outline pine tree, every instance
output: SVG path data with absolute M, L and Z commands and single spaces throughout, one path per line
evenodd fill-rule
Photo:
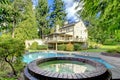
M 22 4 L 25 4 L 24 8 L 22 8 L 23 10 L 23 14 L 22 12 L 23 17 L 22 20 L 18 25 L 18 27 L 15 31 L 15 36 L 16 38 L 20 38 L 21 40 L 32 39 L 39 37 L 37 35 L 38 31 L 37 33 L 37 26 L 36 22 L 35 13 L 33 9 L 33 5 L 31 0 L 24 0 L 24 3 Z
M 54 26 L 58 25 L 62 26 L 65 20 L 66 13 L 65 12 L 64 2 L 61 0 L 54 0 L 53 7 L 52 8 L 53 12 L 52 10 L 50 17 L 51 22 L 51 26 L 52 26 L 56 27 Z
M 48 5 L 48 1 L 46 0 L 38 0 L 38 4 L 36 8 L 36 18 L 39 31 L 39 35 L 42 39 L 42 35 L 47 34 L 49 33 L 48 22 L 48 18 L 47 20 L 48 16 L 49 9 Z

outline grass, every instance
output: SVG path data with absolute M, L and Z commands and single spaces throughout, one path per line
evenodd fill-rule
M 83 52 L 105 52 L 110 49 L 114 49 L 118 47 L 120 47 L 120 45 L 102 45 L 100 48 L 94 49 L 80 50 Z M 42 50 L 40 50 L 29 50 L 29 52 L 38 52 Z
M 97 49 L 93 49 L 81 50 L 84 52 L 105 52 L 110 49 L 114 49 L 118 47 L 120 47 L 119 45 L 103 45 L 99 48 Z
M 83 52 L 105 52 L 107 50 L 105 49 L 89 49 L 85 50 L 80 50 Z
M 119 45 L 104 45 L 100 47 L 103 49 L 114 49 L 118 47 L 120 47 Z

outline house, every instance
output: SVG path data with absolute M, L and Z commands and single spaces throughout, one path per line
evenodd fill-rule
M 51 47 L 57 50 L 57 45 L 60 44 L 64 44 L 62 43 L 66 44 L 70 42 L 74 44 L 75 43 L 86 43 L 86 42 L 88 38 L 88 32 L 86 27 L 83 22 L 84 21 L 80 21 L 76 23 L 68 24 L 66 23 L 63 27 L 59 27 L 59 25 L 57 25 L 55 31 L 52 33 L 46 36 L 44 36 L 44 40 L 46 44 L 47 43 L 49 47 Z

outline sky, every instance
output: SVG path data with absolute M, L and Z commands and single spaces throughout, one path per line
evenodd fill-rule
M 78 2 L 74 2 L 74 0 L 63 0 L 65 4 L 65 8 L 67 8 L 65 10 L 67 14 L 66 18 L 68 19 L 66 20 L 69 20 L 73 22 L 75 22 L 79 21 L 79 14 L 78 16 L 77 12 L 82 9 L 82 4 L 80 5 L 81 6 L 76 9 L 75 10 L 76 6 L 77 8 Z M 48 0 L 48 4 L 51 5 L 53 2 L 53 0 Z M 33 0 L 33 4 L 36 5 L 38 1 L 39 0 Z
M 75 21 L 75 22 L 79 21 L 79 14 L 78 16 L 77 12 L 82 9 L 82 5 L 80 5 L 76 10 L 77 5 L 78 7 L 79 2 L 75 2 L 74 0 L 63 0 L 65 4 L 66 10 L 65 10 L 67 14 L 67 19 L 70 20 Z

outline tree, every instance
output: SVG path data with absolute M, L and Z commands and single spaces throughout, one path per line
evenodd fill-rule
M 81 14 L 82 19 L 83 19 L 90 22 L 90 25 L 95 28 L 90 29 L 92 30 L 96 29 L 99 30 L 95 33 L 96 35 L 100 33 L 106 33 L 107 32 L 108 37 L 106 37 L 106 39 L 109 38 L 114 38 L 115 36 L 115 31 L 120 29 L 119 25 L 120 25 L 119 19 L 120 21 L 120 16 L 118 10 L 119 12 L 120 7 L 119 7 L 120 5 L 118 0 L 102 0 L 104 1 L 98 0 L 93 0 L 95 1 L 87 0 L 79 0 L 84 2 L 83 11 L 82 9 L 80 16 Z M 100 35 L 99 38 L 101 37 Z M 105 34 L 101 34 L 103 35 Z
M 16 70 L 14 69 L 16 69 L 16 65 L 17 65 L 21 64 L 22 60 L 21 62 L 22 56 L 22 55 L 24 52 L 25 47 L 24 42 L 23 42 L 20 40 L 9 37 L 10 38 L 4 38 L 3 36 L 2 40 L 0 37 L 0 58 L 7 63 L 8 63 L 11 68 L 14 75 L 17 76 Z M 17 67 L 19 67 L 18 65 Z
M 31 0 L 24 0 L 23 2 L 25 3 L 22 3 L 26 5 L 24 6 L 22 14 L 23 14 L 23 18 L 21 22 L 19 22 L 18 27 L 15 31 L 15 38 L 18 38 L 22 40 L 31 39 L 37 38 L 38 37 L 37 32 L 38 34 L 36 20 L 35 15 L 34 8 L 33 10 L 33 5 Z
M 37 27 L 35 15 L 33 8 L 32 1 L 30 0 L 4 0 L 0 2 L 0 8 L 1 6 L 0 13 L 0 21 L 1 31 L 3 31 L 11 33 L 11 35 L 14 39 L 15 36 L 15 38 L 19 38 L 23 40 L 29 39 L 33 39 L 38 37 L 37 34 Z
M 11 27 L 8 27 L 8 23 L 10 20 L 10 16 L 9 16 L 11 8 L 10 1 L 8 0 L 1 0 L 0 3 L 0 31 L 3 32 L 1 31 L 6 31 L 9 30 L 7 29 Z
M 20 22 L 22 15 L 21 17 L 22 10 L 24 6 L 24 4 L 20 4 L 24 2 L 21 0 L 17 0 L 11 1 L 13 0 L 9 1 L 11 0 L 2 0 L 0 3 L 1 10 L 0 15 L 1 16 L 0 25 L 2 28 L 2 30 L 7 30 L 5 31 L 9 30 L 11 32 L 13 39 L 14 37 L 14 33 L 18 23 Z
M 38 4 L 36 8 L 36 18 L 39 31 L 39 35 L 42 39 L 42 35 L 44 34 L 48 34 L 49 32 L 48 21 L 49 23 L 48 18 L 48 11 L 49 13 L 48 1 L 46 0 L 38 0 Z
M 12 29 L 12 38 L 16 37 L 15 36 L 15 30 L 17 26 L 18 28 L 17 24 L 18 25 L 21 20 L 22 22 L 22 16 L 23 18 L 22 13 L 23 11 L 25 6 L 24 2 L 21 0 L 14 0 L 11 5 L 12 5 L 11 15 Z
M 51 23 L 50 21 L 51 25 L 51 26 L 56 27 L 54 26 L 58 25 L 62 26 L 65 21 L 66 17 L 65 19 L 66 15 L 65 11 L 64 2 L 61 0 L 54 0 L 52 8 L 51 12 L 52 11 L 50 15 L 50 17 Z

